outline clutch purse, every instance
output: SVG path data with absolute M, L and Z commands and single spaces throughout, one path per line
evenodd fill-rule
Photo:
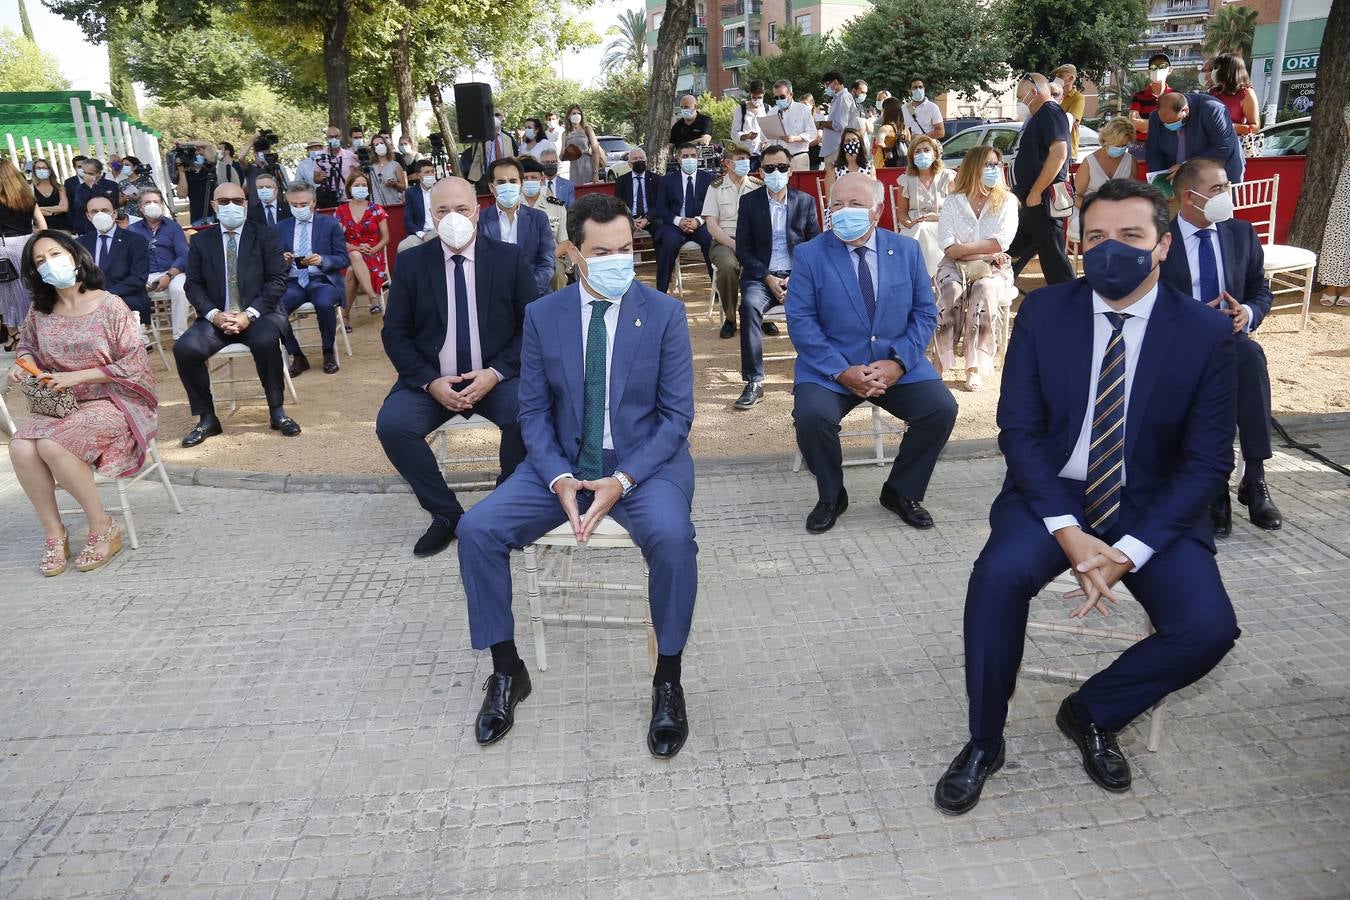
M 1075 207 L 1073 194 L 1068 182 L 1062 181 L 1050 185 L 1050 208 L 1049 213 L 1051 218 L 1060 219 L 1070 217 Z
M 78 409 L 78 404 L 72 392 L 67 390 L 58 390 L 45 383 L 38 377 L 40 373 L 28 358 L 20 358 L 17 364 L 31 375 L 20 383 L 20 389 L 25 396 L 31 413 L 57 418 L 64 418 Z
M 580 158 L 582 154 L 581 146 L 575 144 L 569 144 L 564 147 L 561 155 L 561 159 L 567 162 L 574 161 Z

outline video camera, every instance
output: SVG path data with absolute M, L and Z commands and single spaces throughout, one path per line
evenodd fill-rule
M 183 145 L 175 142 L 170 154 L 176 165 L 185 168 L 190 168 L 196 164 L 196 158 L 200 151 L 196 146 L 190 145 Z
M 373 157 L 372 152 L 369 146 L 365 145 L 355 148 L 355 152 L 360 166 L 369 176 L 373 163 Z
M 439 176 L 443 176 L 449 172 L 448 159 L 445 140 L 443 134 L 439 132 L 431 132 L 428 137 L 431 147 L 431 158 L 435 171 Z

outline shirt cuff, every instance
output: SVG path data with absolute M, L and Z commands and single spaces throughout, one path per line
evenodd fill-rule
M 553 478 L 549 483 L 549 487 L 550 491 L 555 493 L 554 488 L 555 484 L 561 479 L 574 477 L 573 472 L 565 472 Z
M 1062 515 L 1064 516 L 1047 517 L 1043 518 L 1043 522 L 1051 535 L 1061 529 L 1068 527 L 1079 527 L 1079 522 L 1075 516 L 1071 515 Z
M 1240 304 L 1248 312 L 1248 319 L 1247 323 L 1242 330 L 1245 333 L 1250 333 L 1254 319 L 1254 313 L 1251 306 L 1247 304 Z
M 493 367 L 486 367 L 495 374 L 497 378 L 499 383 L 505 380 L 501 373 Z
M 1144 566 L 1151 558 L 1155 551 L 1147 545 L 1128 534 L 1123 536 L 1114 544 L 1114 548 L 1126 554 L 1135 565 L 1131 572 L 1136 572 Z
M 260 316 L 260 314 L 257 309 L 253 307 L 250 307 L 245 310 L 245 312 L 249 317 L 252 320 L 256 321 Z
M 220 310 L 216 309 L 212 309 L 207 311 L 206 318 L 208 322 L 213 323 L 216 316 L 220 314 Z

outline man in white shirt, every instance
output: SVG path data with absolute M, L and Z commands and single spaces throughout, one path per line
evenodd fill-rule
M 837 72 L 829 72 L 824 78 L 826 96 L 830 99 L 829 117 L 822 125 L 823 134 L 821 148 L 821 158 L 828 163 L 837 153 L 844 130 L 851 127 L 857 128 L 859 120 L 853 92 L 845 88 L 841 74 Z
M 905 127 L 907 141 L 911 141 L 922 135 L 926 135 L 940 141 L 945 135 L 945 124 L 939 107 L 932 100 L 926 99 L 925 85 L 922 79 L 916 77 L 910 81 L 910 100 L 902 105 L 902 115 Z
M 809 145 L 816 139 L 817 129 L 812 110 L 804 104 L 794 100 L 793 87 L 790 81 L 785 79 L 775 82 L 773 87 L 774 99 L 774 108 L 771 112 L 776 113 L 786 138 L 777 142 L 787 150 L 791 157 L 790 164 L 793 171 L 805 171 L 810 168 Z
M 1089 197 L 1082 209 L 1085 278 L 1034 291 L 1020 309 L 1005 360 L 997 422 L 1009 476 L 990 513 L 991 534 L 972 570 L 963 614 L 970 739 L 937 784 L 934 803 L 944 814 L 961 815 L 978 804 L 984 781 L 1005 764 L 1004 728 L 1022 657 L 1029 602 L 1067 566 L 1080 586 L 1065 596 L 1078 604 L 1068 616 L 1078 620 L 1117 601 L 1114 585 L 1122 580 L 1148 615 L 1155 632 L 1132 646 L 1060 703 L 1056 725 L 1077 746 L 1085 772 L 1096 785 L 1116 794 L 1130 790 L 1132 775 L 1115 735 L 1139 715 L 1208 673 L 1229 652 L 1240 632 L 1219 572 L 1206 509 L 1231 472 L 1236 403 L 1234 336 L 1227 318 L 1159 280 L 1159 264 L 1176 249 L 1168 232 L 1168 203 L 1157 189 L 1137 181 L 1113 180 Z
M 764 144 L 762 130 L 757 119 L 766 114 L 764 98 L 765 94 L 765 86 L 763 81 L 757 79 L 750 82 L 747 88 L 747 99 L 742 101 L 733 109 L 731 130 L 732 140 L 746 148 L 749 152 L 752 170 L 758 169 L 760 152 Z

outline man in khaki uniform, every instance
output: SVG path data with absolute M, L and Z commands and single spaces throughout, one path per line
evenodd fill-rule
M 530 207 L 545 212 L 549 219 L 555 247 L 555 272 L 549 286 L 556 291 L 567 284 L 567 251 L 571 248 L 566 225 L 567 210 L 563 200 L 548 196 L 544 190 L 544 168 L 534 157 L 523 156 L 520 160 L 523 170 L 522 194 L 524 202 Z
M 749 175 L 751 154 L 749 148 L 740 143 L 728 142 L 725 146 L 724 160 L 725 174 L 712 182 L 707 192 L 702 213 L 707 229 L 714 242 L 710 252 L 710 260 L 716 268 L 717 286 L 724 312 L 724 323 L 719 336 L 725 339 L 735 336 L 739 293 L 740 265 L 735 252 L 735 237 L 740 200 L 742 196 L 763 186 L 762 181 Z

